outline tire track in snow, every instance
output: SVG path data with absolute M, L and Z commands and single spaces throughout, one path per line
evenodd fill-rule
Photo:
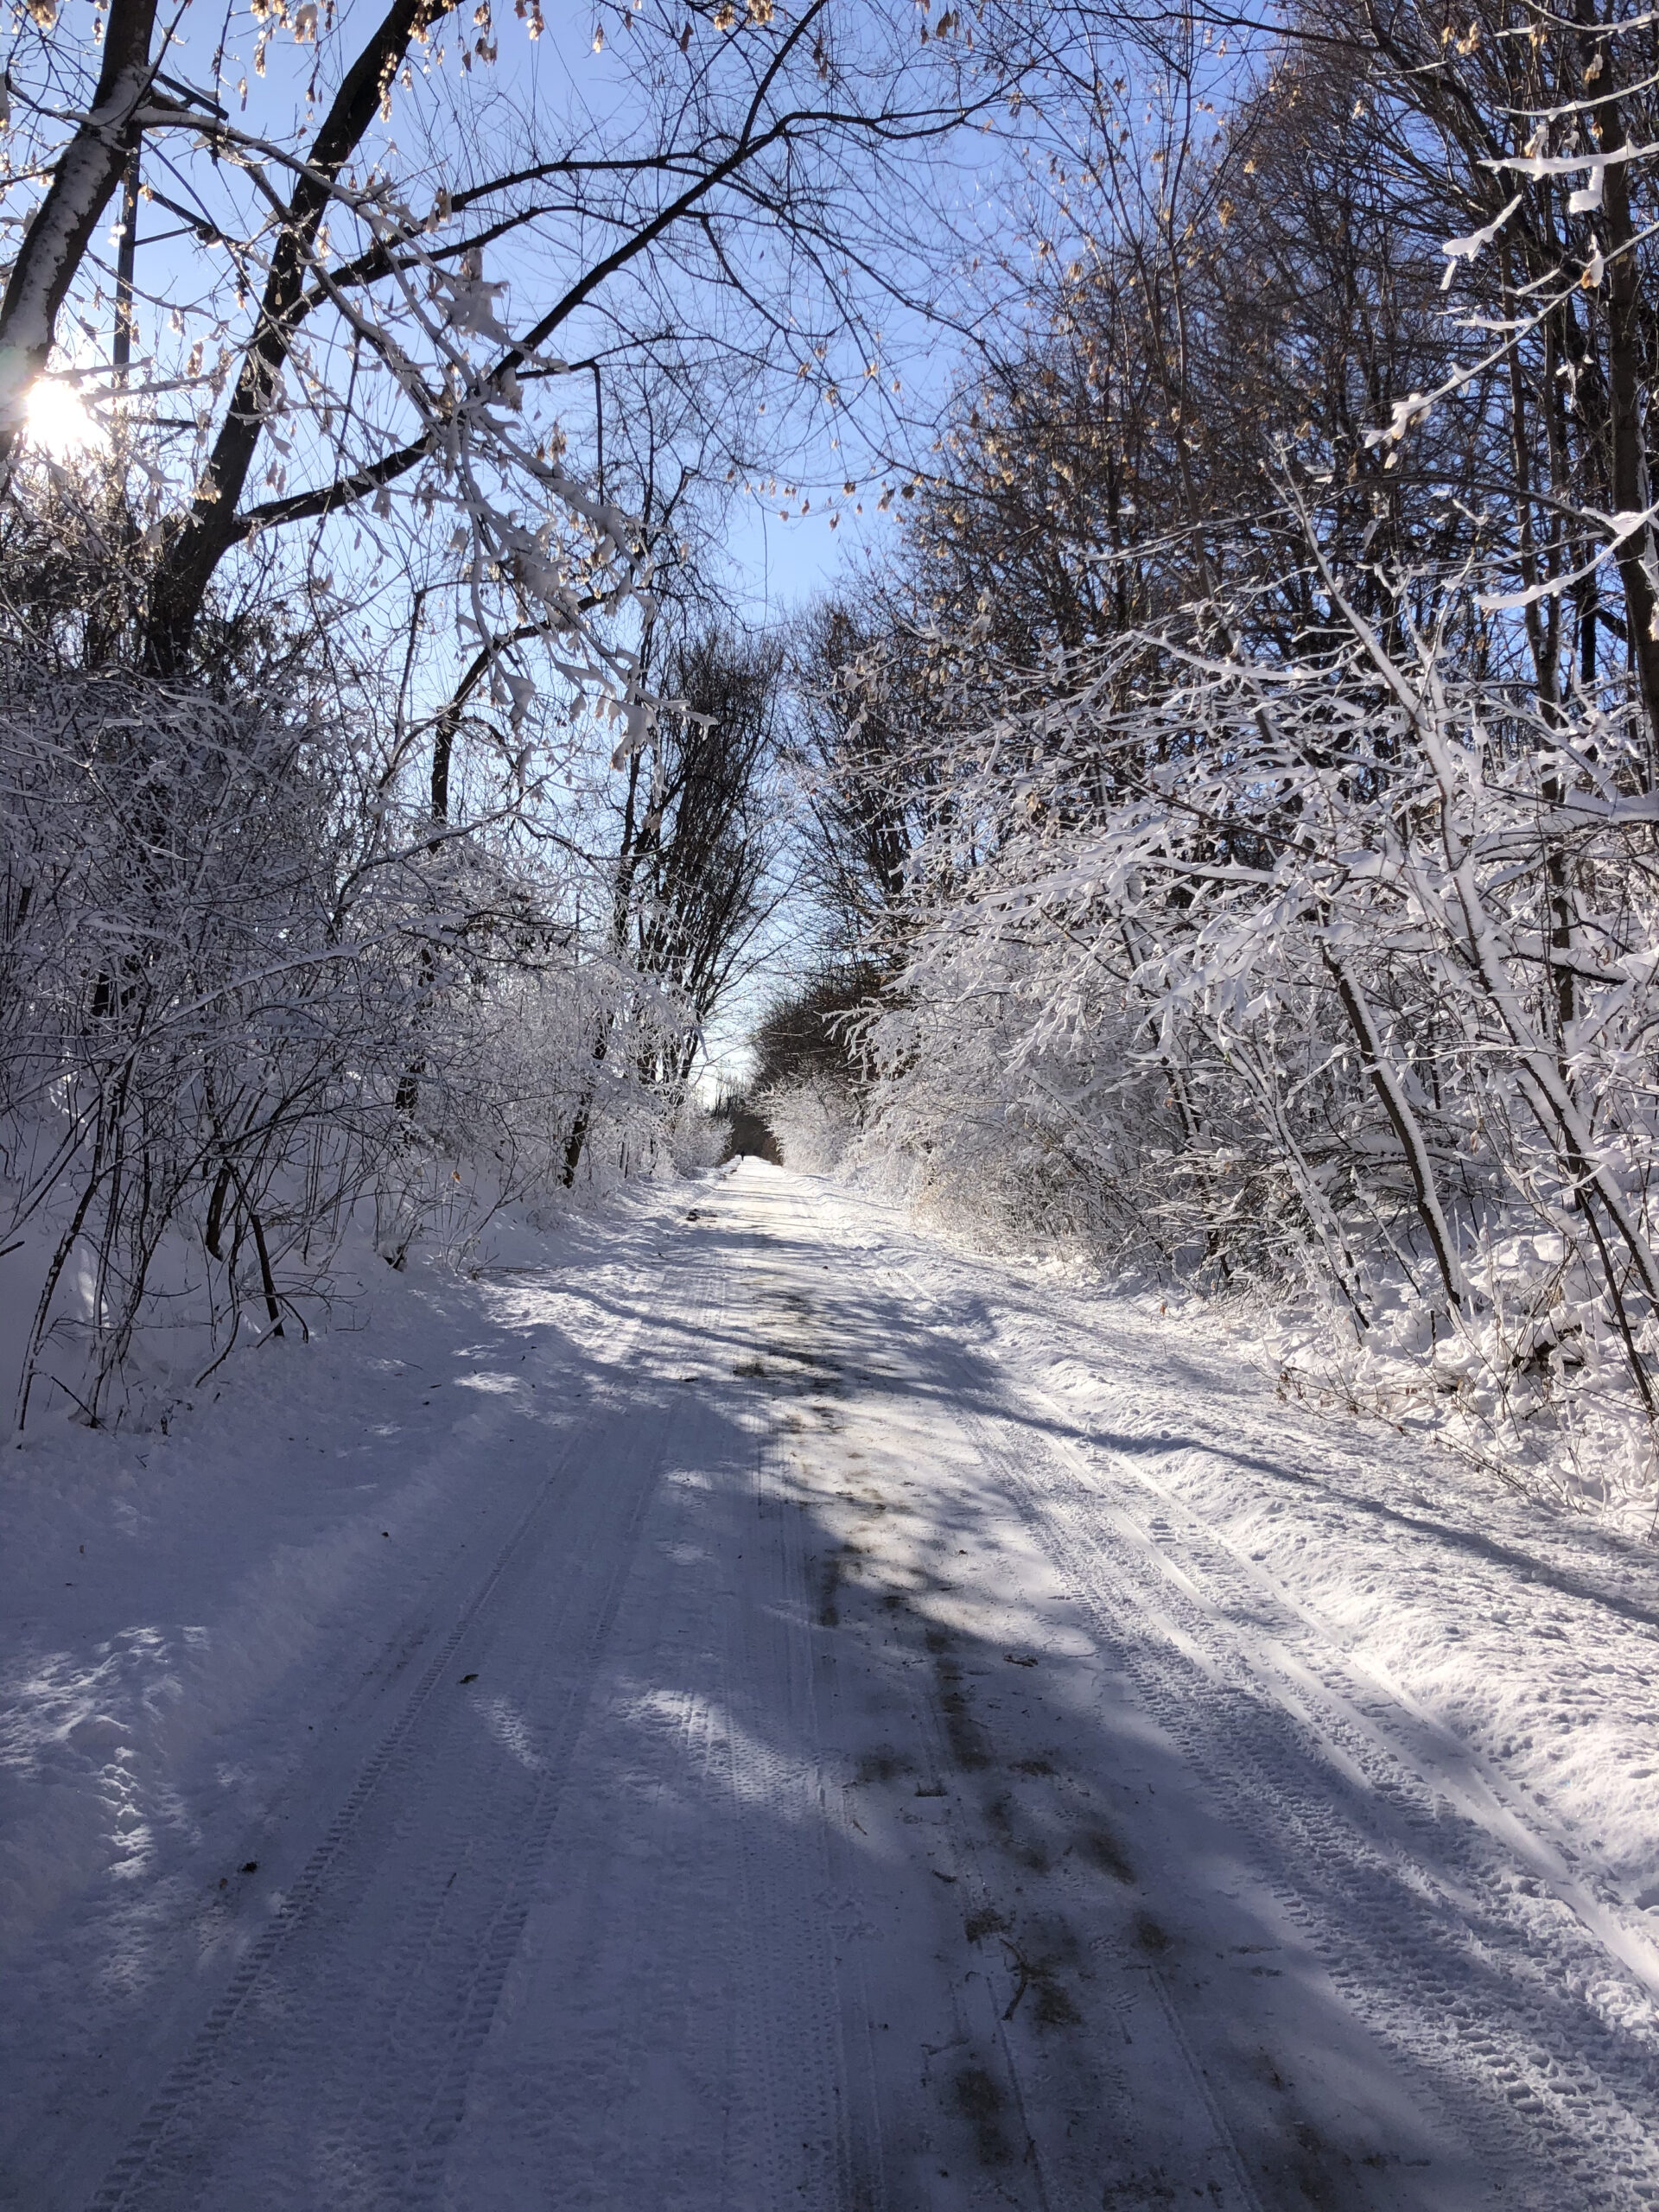
M 1484 2093 L 1484 2155 L 1510 2177 L 1508 2202 L 1556 2212 L 1565 2186 L 1580 2190 L 1574 2204 L 1644 2207 L 1659 2202 L 1653 2089 L 1659 2043 L 1650 2026 L 1631 2049 L 1627 2024 L 1592 2015 L 1606 2063 L 1593 2068 L 1580 2056 L 1586 2012 L 1605 1974 L 1605 1956 L 1562 1906 L 1549 1926 L 1506 1881 L 1514 1862 L 1377 1740 L 1275 1680 L 1234 1626 L 1173 1584 L 1045 1442 L 1040 1478 L 1032 1473 L 1029 1431 L 1013 1446 L 1003 1423 L 979 1415 L 969 1424 L 1045 1544 L 1065 1570 L 1147 1708 L 1219 1796 L 1291 1919 L 1311 1940 L 1349 2005 L 1406 2061 L 1443 2107 L 1449 2079 Z
M 916 2104 L 897 2082 L 880 2083 L 869 2044 L 870 2014 L 849 2018 L 848 2040 L 871 2076 L 849 2069 L 861 2108 L 858 2204 L 918 2212 L 943 2180 L 939 2203 L 963 2204 L 963 2187 L 1027 2212 L 1192 2194 L 1237 2212 L 1259 2212 L 1259 2199 L 1154 1961 L 1143 1948 L 1130 1961 L 1101 1949 L 1101 1930 L 1128 1919 L 1128 1908 L 1082 1897 L 1064 1858 L 1055 1866 L 1010 1806 L 1007 1764 L 1019 1747 L 977 1711 L 961 1662 L 986 1652 L 906 1602 L 904 1583 L 888 1583 L 854 1539 L 825 1552 L 817 1607 L 821 1673 L 833 1696 L 838 1671 L 851 1689 L 871 1689 L 866 1642 L 879 1615 L 914 1672 L 909 1728 L 922 1777 L 950 1778 L 923 1791 L 938 1809 L 919 1872 L 944 1882 L 950 1904 L 928 1973 L 935 2019 Z M 810 1324 L 834 1319 L 789 1290 L 784 1340 L 771 1346 L 801 1370 L 791 1380 L 824 1427 L 816 1435 L 798 1420 L 791 1452 L 802 1471 L 792 1491 L 778 1467 L 782 1494 L 818 1516 L 820 1548 L 854 1494 L 841 1484 L 874 1479 L 857 1452 L 842 1466 L 823 1369 Z M 855 1321 L 836 1348 L 855 1347 L 845 1375 L 847 1427 L 868 1445 L 872 1388 L 915 1405 L 924 1401 L 908 1324 L 883 1337 L 881 1366 L 864 1371 Z M 1075 1978 L 1081 1928 L 1096 1930 L 1083 1984 L 1059 1980 L 1041 1948 L 1058 1940 Z M 1158 2076 L 1158 2117 L 1141 2130 L 1122 2120 L 1144 2098 L 1149 2069 Z M 1131 2072 L 1114 2062 L 1118 2037 L 1137 2050 Z M 810 1214 L 802 1224 L 806 1248 L 825 1249 Z M 1096 2041 L 1109 2018 L 1117 2028 L 1109 2054 Z M 877 1780 L 918 1771 L 897 1758 Z M 952 1403 L 939 1443 L 963 1426 Z M 1018 1971 L 995 1963 L 999 1942 L 1010 1952 Z M 1039 1952 L 1028 1961 L 1007 1931 Z M 859 1873 L 850 1866 L 842 1879 L 855 1897 Z M 843 1828 L 840 1857 L 854 1856 Z
M 1518 1808 L 1504 1780 L 1382 1669 L 1350 1652 L 1337 1630 L 1202 1522 L 1145 1471 L 1109 1454 L 1117 1497 L 1109 1498 L 1083 1450 L 1058 1437 L 1049 1446 L 1069 1461 L 1122 1533 L 1163 1578 L 1227 1630 L 1248 1621 L 1247 1647 L 1252 1666 L 1281 1686 L 1277 1694 L 1288 1707 L 1320 1707 L 1319 1733 L 1350 1748 L 1370 1781 L 1387 1788 L 1372 1771 L 1380 1754 L 1382 1776 L 1397 1765 L 1485 1834 L 1497 1849 L 1519 1862 L 1525 1880 L 1541 1883 L 1646 1997 L 1635 1999 L 1635 2014 L 1658 2028 L 1652 2001 L 1659 1998 L 1659 1951 L 1574 1873 L 1563 1850 L 1535 1825 L 1536 1814 Z M 1604 1993 L 1620 2013 L 1631 2014 L 1634 1994 L 1621 1979 Z M 1122 1498 L 1138 1491 L 1147 1493 L 1149 1513 L 1131 1512 Z M 1059 1427 L 1064 1414 L 1041 1401 Z
M 448 2199 L 474 2212 L 521 2212 L 527 2187 L 542 2186 L 568 2212 L 672 2204 L 683 2212 L 846 2212 L 850 2190 L 832 1916 L 826 1909 L 827 1843 L 810 1653 L 802 1605 L 799 1535 L 771 1509 L 756 1400 L 758 1331 L 742 1298 L 741 1236 L 728 1234 L 724 1209 L 699 1206 L 699 1219 L 721 1265 L 719 1320 L 676 1354 L 698 1371 L 677 1376 L 670 1459 L 655 1491 L 605 1667 L 575 1751 L 525 1936 L 469 2093 L 467 2118 L 445 2174 Z
M 856 1579 L 847 1575 L 842 1549 L 824 1550 L 829 1531 L 818 1526 L 816 1544 L 806 1541 L 820 1499 L 810 1484 L 790 1482 L 788 1459 L 832 1443 L 841 1421 L 824 1395 L 840 1390 L 812 1338 L 823 1318 L 798 1288 L 780 1293 L 782 1310 L 765 1328 L 768 1350 L 800 1370 L 772 1371 L 772 1384 L 788 1383 L 823 1427 L 817 1438 L 787 1440 L 781 1421 L 784 1401 L 774 1396 L 771 1434 L 760 1471 L 762 1512 L 776 1519 L 792 1635 L 788 1650 L 774 1631 L 772 1662 L 800 1669 L 804 1704 L 816 1704 L 815 1682 L 832 1702 L 839 1693 L 837 1646 L 843 1605 L 856 1599 Z M 828 1815 L 829 1761 L 820 1761 L 817 1792 L 825 1816 L 824 1888 L 813 1896 L 854 1955 L 843 2004 L 842 2034 L 861 2063 L 845 2069 L 858 2111 L 849 2116 L 848 2201 L 861 2212 L 920 2212 L 920 2200 L 892 2192 L 918 2181 L 917 2167 L 949 2177 L 935 2163 L 944 2139 L 958 2139 L 953 2159 L 974 2164 L 964 2141 L 974 2126 L 963 2112 L 907 2112 L 893 2083 L 884 2082 L 873 2044 L 871 1997 L 861 1967 L 862 1878 L 845 1821 Z M 990 1980 L 975 1963 L 962 1978 L 948 1974 L 935 1993 L 945 2010 L 933 2056 L 946 2061 L 931 2084 L 935 2097 L 949 2100 L 951 2083 L 979 2085 L 979 2131 L 1001 2136 L 1003 2107 L 1017 2120 L 1020 2145 L 996 2173 L 997 2200 L 1027 2212 L 1052 2212 L 1036 2133 L 1028 2120 L 1025 2088 Z M 960 1888 L 952 1901 L 999 1925 L 964 1805 L 941 1787 L 938 1845 L 929 1851 L 957 1870 L 940 1878 Z M 949 1774 L 954 1760 L 935 1685 L 923 1692 L 912 1721 L 924 1774 Z M 747 1672 L 769 1662 L 752 1629 Z M 915 1662 L 925 1678 L 935 1671 L 917 1652 Z
M 1028 2118 L 1024 2082 L 990 1979 L 975 1963 L 961 1979 L 951 1974 L 938 1992 L 946 2012 L 935 2056 L 948 2061 L 934 2087 L 938 2095 L 948 2095 L 947 2082 L 982 2084 L 979 2130 L 1000 2134 L 1002 2107 L 1010 2107 L 1020 2137 L 1015 2167 L 998 2171 L 998 2200 L 1028 2212 L 1052 2212 L 1037 2133 Z M 806 1541 L 812 1511 L 823 1501 L 788 1480 L 787 1458 L 804 1450 L 798 1432 L 791 1447 L 780 1424 L 783 1401 L 774 1398 L 769 1446 L 760 1468 L 763 1500 L 779 1517 L 790 1617 L 799 1625 L 794 1639 L 809 1700 L 815 1676 L 836 1696 L 841 1606 L 855 1596 L 842 1549 L 823 1550 L 829 1531 L 820 1526 L 816 1547 Z M 870 1996 L 856 1965 L 850 1974 L 862 2008 L 846 2007 L 843 2034 L 860 2047 L 864 2078 L 857 2083 L 860 2129 L 849 2145 L 851 2200 L 861 2212 L 885 2212 L 894 2202 L 889 2164 L 915 2182 L 917 2114 L 897 2110 L 872 2046 Z M 824 1427 L 816 1443 L 821 1451 L 842 1424 L 828 1399 L 840 1395 L 839 1361 L 827 1359 L 813 1340 L 823 1318 L 799 1287 L 775 1291 L 782 1310 L 766 1325 L 769 1349 L 800 1370 L 773 1378 L 789 1382 Z M 968 1916 L 998 1924 L 966 1806 L 940 1788 L 938 1834 Z M 826 1853 L 827 1890 L 816 1899 L 849 1931 L 849 1948 L 857 1952 L 861 1935 L 861 1877 L 845 1826 L 828 1821 L 824 1830 L 837 1829 L 840 1847 Z M 953 1756 L 933 1668 L 917 1653 L 918 1669 L 929 1681 L 912 1720 L 925 1774 L 951 1772 Z M 758 1222 L 755 1243 L 765 1249 L 769 1224 Z M 963 2133 L 964 2113 L 957 2112 L 944 2124 Z M 819 1801 L 827 1799 L 827 1771 L 820 1765 Z M 789 1281 L 786 1268 L 772 1268 L 780 1281 Z M 756 1649 L 748 1667 L 766 1662 Z
M 748 1959 L 739 2078 L 756 2085 L 756 2133 L 765 2143 L 767 2185 L 756 2203 L 838 2208 L 853 2202 L 852 2155 L 844 2094 L 839 1984 L 830 1923 L 835 1893 L 810 1626 L 805 1550 L 798 1516 L 783 1513 L 771 1437 L 758 1457 L 753 1495 L 756 1531 L 772 1554 L 768 1573 L 781 1603 L 728 1608 L 723 1660 L 727 1708 L 734 1721 L 729 1783 L 737 1837 Z M 746 1809 L 757 1803 L 769 1808 L 771 1834 L 763 1841 Z M 779 1702 L 789 1719 L 785 1732 L 775 1726 Z M 757 1687 L 765 1684 L 766 1709 L 762 1713 Z
M 1505 2202 L 1541 2211 L 1659 2205 L 1659 2022 L 1647 1990 L 1606 1942 L 1580 1897 L 1534 1895 L 1550 1848 L 1493 1796 L 1516 1833 L 1505 1837 L 1414 1768 L 1398 1739 L 1422 1724 L 1376 1681 L 1357 1681 L 1332 1643 L 1301 1668 L 1282 1665 L 1249 1624 L 1262 1594 L 1219 1564 L 1220 1540 L 1157 1517 L 1146 1528 L 1077 1470 L 1087 1456 L 1012 1409 L 987 1405 L 984 1371 L 936 1324 L 930 1330 L 956 1380 L 963 1426 L 1073 1589 L 1141 1702 L 1225 1808 L 1286 1913 L 1315 1948 L 1349 2007 L 1408 2065 L 1433 2101 L 1467 2135 L 1474 2102 L 1484 2158 L 1505 2177 Z M 925 1315 L 932 1296 L 901 1289 L 903 1264 L 866 1258 L 863 1264 L 901 1296 L 907 1315 Z M 1122 1467 L 1116 1487 L 1156 1499 L 1137 1468 Z
M 235 1969 L 188 2054 L 170 2073 L 87 2212 L 294 2203 L 392 2212 L 434 2201 L 472 2069 L 524 1923 L 524 1878 L 547 1845 L 569 1758 L 667 1445 L 669 1424 L 615 1405 L 585 1421 L 558 1450 L 557 1464 L 429 1660 L 400 1715 L 373 1751 L 275 1916 Z M 483 1696 L 458 1698 L 450 1678 L 464 1651 L 486 1673 L 491 1641 L 531 1578 L 545 1579 L 560 1635 L 554 1726 L 537 1731 L 498 1711 L 494 1730 L 475 1726 Z M 583 1479 L 583 1464 L 620 1427 L 624 1464 L 613 1448 L 601 1480 Z M 577 1515 L 576 1542 L 549 1559 L 567 1503 Z M 310 2126 L 285 2126 L 296 2101 Z M 289 2107 L 270 2104 L 286 2081 Z

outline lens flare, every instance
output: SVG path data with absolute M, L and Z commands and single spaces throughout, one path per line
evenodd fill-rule
M 67 461 L 86 452 L 104 448 L 108 442 L 102 429 L 87 410 L 73 385 L 58 379 L 42 378 L 33 385 L 25 405 L 27 442 L 54 461 Z

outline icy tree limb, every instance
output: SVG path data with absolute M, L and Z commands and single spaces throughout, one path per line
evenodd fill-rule
M 1323 944 L 1320 955 L 1360 1047 L 1365 1068 L 1404 1152 L 1413 1183 L 1419 1214 L 1427 1232 L 1445 1290 L 1454 1313 L 1466 1314 L 1471 1303 L 1469 1291 L 1436 1187 L 1427 1141 L 1408 1097 L 1382 1043 L 1372 1009 L 1344 963 Z
M 220 561 L 239 536 L 236 517 L 243 490 L 304 308 L 311 254 L 337 178 L 378 112 L 387 86 L 416 35 L 453 10 L 454 0 L 396 0 L 346 72 L 296 183 L 271 259 L 256 337 L 244 358 L 232 398 L 189 513 L 171 539 L 156 578 L 149 644 L 151 664 L 162 674 L 183 665 L 209 584 Z

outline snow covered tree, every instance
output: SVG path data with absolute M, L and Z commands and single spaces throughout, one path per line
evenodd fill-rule
M 1646 19 L 1568 25 L 1531 13 L 1450 22 L 1408 8 L 1288 32 L 1262 53 L 1209 137 L 1197 33 L 1156 85 L 1090 86 L 1033 201 L 1029 314 L 960 395 L 915 498 L 876 633 L 849 650 L 834 804 L 868 818 L 925 767 L 932 794 L 890 923 L 875 925 L 888 995 L 868 1036 L 883 1072 L 864 1149 L 900 1167 L 914 1192 L 998 1234 L 1074 1236 L 1123 1262 L 1325 1309 L 1344 1390 L 1452 1397 L 1471 1447 L 1597 1489 L 1651 1483 L 1659 1310 L 1649 1181 L 1653 1152 L 1652 563 L 1643 362 L 1649 359 Z M 871 671 L 915 703 L 883 726 L 885 766 L 857 751 Z M 812 815 L 831 861 L 833 808 Z
M 5 830 L 4 1211 L 34 1319 L 21 1350 L 20 1415 L 41 1371 L 102 1420 L 167 1314 L 179 1322 L 175 1377 L 219 1357 L 247 1314 L 277 1334 L 326 1289 L 328 1253 L 364 1206 L 392 1261 L 457 1176 L 480 1200 L 674 1149 L 700 1022 L 728 984 L 766 893 L 755 781 L 766 752 L 766 661 L 715 645 L 657 670 L 651 656 L 730 483 L 812 428 L 837 423 L 880 346 L 870 326 L 882 300 L 924 290 L 933 241 L 912 238 L 902 209 L 943 146 L 1007 79 L 877 0 L 601 7 L 581 29 L 522 0 L 512 25 L 442 0 L 397 0 L 371 18 L 282 0 L 201 22 L 115 0 L 97 10 L 36 6 L 13 29 L 0 188 L 11 253 L 0 302 L 0 747 L 17 802 Z M 601 836 L 608 774 L 636 801 L 623 857 Z M 596 1086 L 594 1038 L 626 1037 Z

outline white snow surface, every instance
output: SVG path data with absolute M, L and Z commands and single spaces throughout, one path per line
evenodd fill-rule
M 0 2203 L 29 2207 L 752 2212 L 958 2212 L 958 2208 L 1570 2208 L 1659 2203 L 1659 1842 L 1654 1553 L 1636 1536 L 1526 1504 L 1412 1436 L 1282 1403 L 1249 1341 L 1211 1316 L 949 1248 L 869 1198 L 750 1160 L 543 1235 L 505 1233 L 471 1280 L 432 1262 L 385 1281 L 353 1328 L 243 1357 L 168 1436 L 48 1430 L 10 1456 L 0 1486 L 3 1652 Z

